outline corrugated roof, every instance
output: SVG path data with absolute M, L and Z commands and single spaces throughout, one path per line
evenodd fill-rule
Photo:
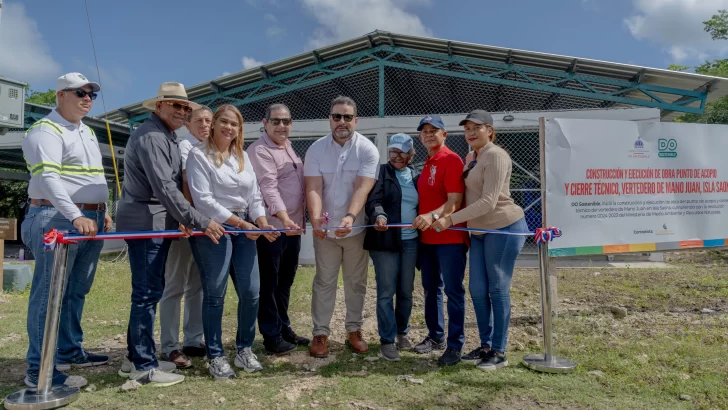
M 498 62 L 511 62 L 517 65 L 563 71 L 574 70 L 579 74 L 591 75 L 629 81 L 634 81 L 641 76 L 641 83 L 690 90 L 709 90 L 707 103 L 728 95 L 728 79 L 697 74 L 575 57 L 439 39 L 398 34 L 384 31 L 376 31 L 369 34 L 333 45 L 246 70 L 187 88 L 188 95 L 192 100 L 214 94 L 213 87 L 228 89 L 264 80 L 267 74 L 273 76 L 314 65 L 319 61 L 324 61 L 381 45 L 388 45 L 396 47 Z M 107 113 L 109 120 L 126 124 L 128 116 L 135 116 L 149 112 L 138 102 Z M 624 95 L 633 99 L 649 100 L 651 98 L 638 90 Z M 663 120 L 670 120 L 683 114 L 676 112 L 665 112 L 663 114 Z M 667 102 L 675 102 L 677 96 L 654 93 Z M 150 89 L 150 98 L 155 95 Z

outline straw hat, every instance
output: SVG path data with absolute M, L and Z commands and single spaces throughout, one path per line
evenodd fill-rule
M 156 103 L 162 101 L 171 101 L 186 102 L 193 110 L 201 107 L 200 105 L 189 100 L 184 85 L 176 82 L 164 82 L 159 88 L 157 96 L 142 103 L 143 107 L 152 111 L 156 111 Z

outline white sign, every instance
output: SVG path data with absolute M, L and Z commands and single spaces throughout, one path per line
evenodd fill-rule
M 673 123 L 638 123 L 625 121 L 556 119 L 545 119 L 546 217 L 547 224 L 562 229 L 564 235 L 549 244 L 550 256 L 568 256 L 594 254 L 661 251 L 675 249 L 725 246 L 728 235 L 728 161 L 724 158 L 728 150 L 728 126 Z

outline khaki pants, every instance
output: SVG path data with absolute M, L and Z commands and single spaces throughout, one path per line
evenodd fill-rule
M 338 279 L 340 267 L 343 272 L 346 310 L 345 325 L 347 333 L 359 330 L 363 324 L 363 313 L 367 284 L 369 253 L 363 247 L 365 234 L 363 232 L 354 236 L 341 239 L 334 239 L 330 238 L 320 239 L 314 236 L 313 241 L 316 264 L 316 274 L 313 281 L 312 296 L 312 307 L 313 335 L 330 335 L 330 325 L 335 305 Z
M 180 303 L 184 295 L 184 320 L 183 325 L 184 347 L 199 347 L 203 342 L 202 305 L 203 295 L 199 271 L 192 255 L 189 239 L 181 238 L 171 242 L 165 268 L 165 282 L 163 294 L 159 304 L 161 346 L 163 354 L 168 355 L 173 351 L 182 349 L 179 343 L 180 315 Z

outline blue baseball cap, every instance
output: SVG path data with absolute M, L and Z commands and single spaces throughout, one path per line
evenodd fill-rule
M 439 115 L 428 115 L 421 119 L 418 127 L 416 131 L 421 131 L 425 124 L 429 124 L 439 129 L 444 129 L 445 126 L 443 121 Z
M 413 145 L 413 140 L 408 134 L 402 133 L 391 135 L 389 143 L 387 147 L 388 149 L 393 148 L 398 149 L 403 152 L 408 152 L 412 149 Z

